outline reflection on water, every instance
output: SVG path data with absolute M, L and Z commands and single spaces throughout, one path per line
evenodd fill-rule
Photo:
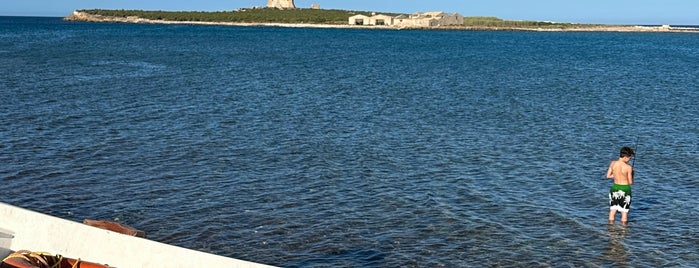
M 614 267 L 628 267 L 628 253 L 623 241 L 627 234 L 628 230 L 626 225 L 620 225 L 609 224 L 607 227 L 607 236 L 609 237 L 609 241 L 607 246 L 602 257 L 606 260 L 612 261 L 614 263 Z

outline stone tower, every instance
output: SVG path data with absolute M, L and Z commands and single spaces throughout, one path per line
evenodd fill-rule
M 287 9 L 295 9 L 294 1 L 292 0 L 268 0 L 267 8 Z

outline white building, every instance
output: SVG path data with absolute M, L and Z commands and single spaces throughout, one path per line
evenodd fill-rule
M 390 26 L 394 25 L 394 17 L 386 15 L 376 14 L 369 16 L 358 14 L 360 15 L 354 15 L 349 18 L 349 25 L 381 25 Z
M 349 17 L 349 24 L 352 25 L 369 25 L 370 17 L 365 15 L 357 14 L 359 15 L 356 15 Z
M 391 16 L 378 14 L 379 15 L 374 15 L 370 17 L 369 18 L 369 24 L 372 25 L 386 25 L 390 26 L 394 24 L 393 23 L 394 17 Z

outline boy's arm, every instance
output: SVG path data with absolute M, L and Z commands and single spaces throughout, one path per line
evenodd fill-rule
M 612 169 L 614 162 L 613 160 L 610 164 L 606 174 L 606 178 L 609 179 L 613 179 L 613 174 L 612 170 L 614 169 Z

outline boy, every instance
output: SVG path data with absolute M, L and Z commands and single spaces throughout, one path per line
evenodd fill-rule
M 609 194 L 610 205 L 609 220 L 610 225 L 614 223 L 616 212 L 618 211 L 622 213 L 621 220 L 625 226 L 628 222 L 628 213 L 631 201 L 631 184 L 633 184 L 633 167 L 628 163 L 635 154 L 631 148 L 627 147 L 623 147 L 620 151 L 620 158 L 611 162 L 605 177 L 614 180 L 614 184 L 611 188 Z

